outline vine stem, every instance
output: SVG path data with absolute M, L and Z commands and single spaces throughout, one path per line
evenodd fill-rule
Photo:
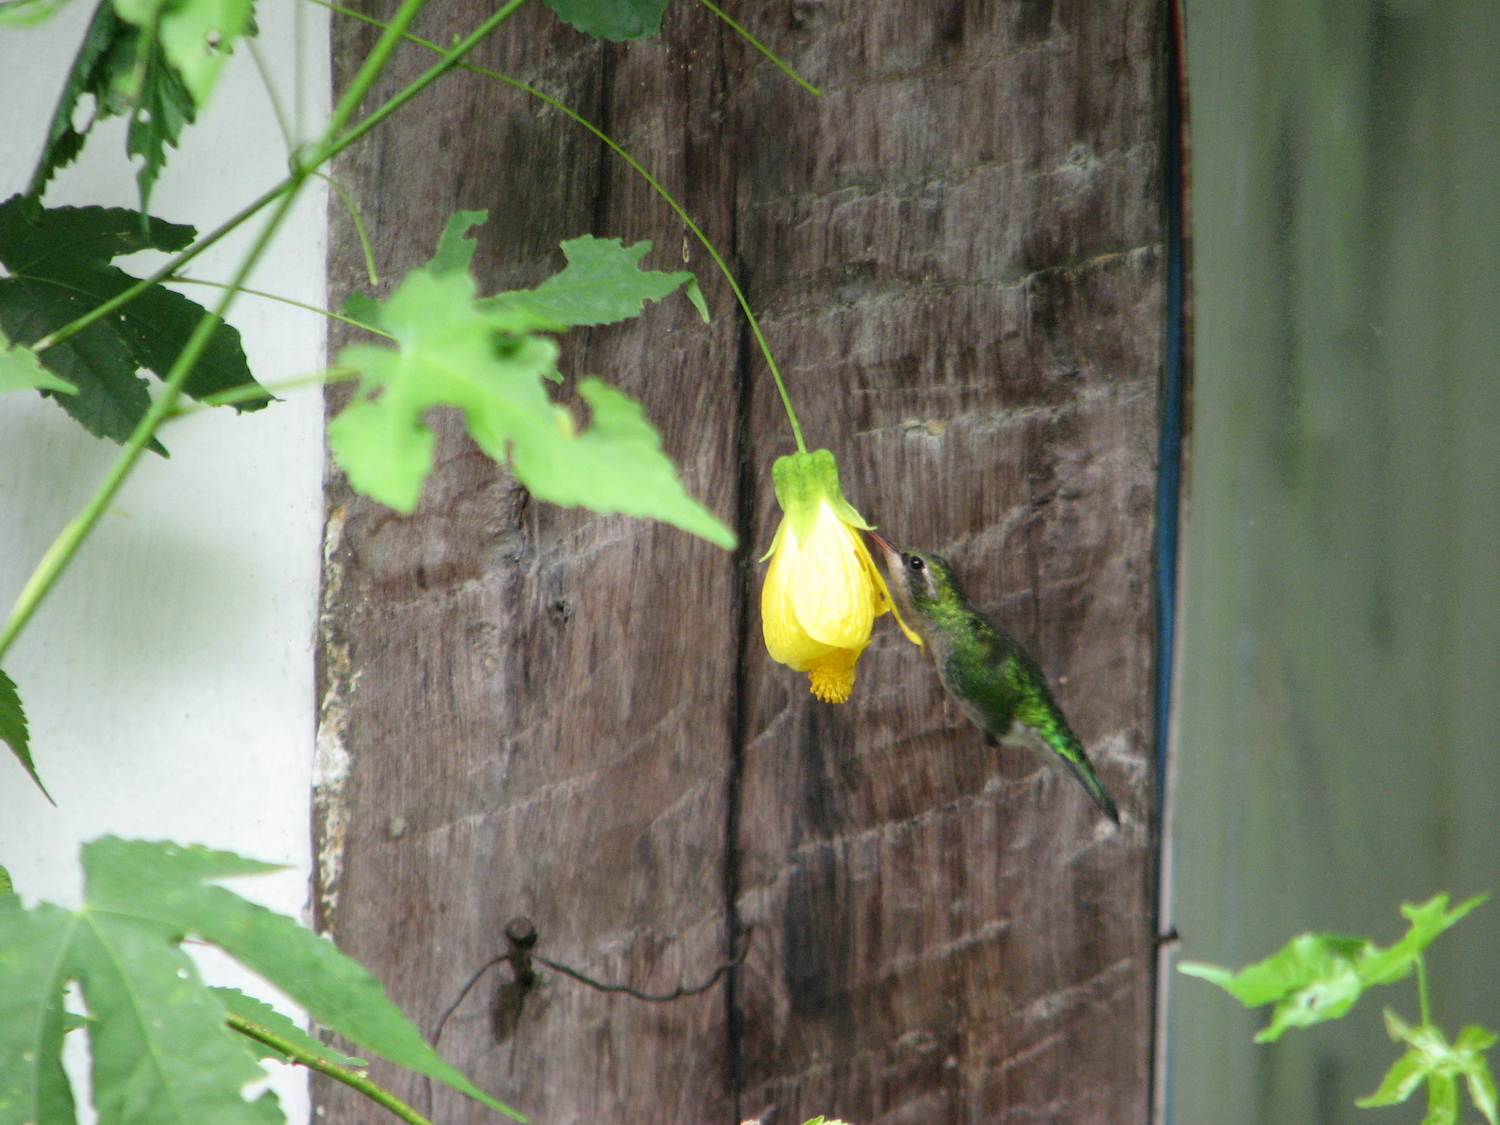
M 292 1061 L 340 1082 L 387 1109 L 411 1125 L 432 1125 L 431 1121 L 405 1102 L 358 1072 L 338 1065 L 302 1048 L 295 1043 L 255 1023 L 233 1013 L 226 1013 L 226 1022 L 232 1029 L 277 1051 Z
M 821 96 L 821 89 L 809 82 L 726 13 L 709 0 L 699 0 L 703 5 L 764 55 L 768 59 L 806 90 L 816 96 Z
M 353 368 L 334 367 L 323 371 L 260 385 L 255 388 L 240 387 L 204 397 L 191 405 L 177 405 L 166 421 L 173 421 L 223 405 L 230 405 L 269 393 L 275 395 L 286 392 L 350 381 L 359 378 L 359 372 Z
M 61 530 L 27 580 L 0 635 L 0 657 L 7 651 L 78 550 L 124 482 L 162 422 L 172 413 L 186 380 L 237 293 L 264 252 L 307 178 L 321 165 L 359 139 L 459 62 L 462 56 L 518 8 L 525 0 L 509 0 L 441 57 L 440 61 L 346 132 L 346 126 L 426 0 L 406 0 L 381 35 L 330 116 L 322 138 L 312 152 L 298 157 L 288 178 L 232 220 L 238 226 L 272 200 L 278 204 L 232 278 L 222 298 L 211 311 L 205 312 L 167 375 L 163 391 L 153 401 L 103 480 L 80 513 Z M 52 345 L 72 334 L 147 286 L 141 283 L 47 338 Z M 154 276 L 158 281 L 171 275 L 188 257 L 187 251 Z M 190 250 L 195 254 L 233 228 L 225 226 Z
M 732 272 L 717 249 L 674 196 L 626 150 L 591 122 L 559 100 L 521 81 L 497 71 L 471 64 L 461 64 L 463 69 L 491 77 L 523 91 L 557 109 L 596 136 L 638 173 L 673 210 L 711 257 L 731 288 L 749 324 L 773 378 L 789 422 L 799 452 L 807 452 L 802 431 L 782 375 L 756 316 Z M 385 27 L 384 22 L 330 0 L 312 0 L 331 10 L 379 27 Z M 442 48 L 430 41 L 406 32 L 403 37 L 432 51 L 441 52 Z
M 259 297 L 322 316 L 390 339 L 395 339 L 390 333 L 359 321 L 344 314 L 267 291 L 241 286 L 238 292 L 245 295 Z M 199 285 L 222 289 L 230 288 L 227 283 L 178 275 L 174 275 L 166 280 L 173 283 Z M 239 401 L 259 397 L 259 391 L 249 386 L 241 396 L 230 401 Z M 205 396 L 204 401 L 214 397 L 214 405 L 223 404 L 214 396 Z

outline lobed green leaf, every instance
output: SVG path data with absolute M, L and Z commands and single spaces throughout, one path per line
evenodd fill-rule
M 1428 1084 L 1429 1104 L 1426 1120 L 1457 1121 L 1458 1077 L 1464 1078 L 1475 1106 L 1492 1125 L 1496 1125 L 1496 1092 L 1494 1082 L 1483 1053 L 1497 1042 L 1497 1036 L 1478 1025 L 1466 1026 L 1451 1046 L 1441 1029 L 1429 1024 L 1410 1026 L 1388 1008 L 1385 1013 L 1386 1030 L 1394 1041 L 1406 1044 L 1409 1049 L 1390 1069 L 1375 1092 L 1356 1101 L 1359 1107 L 1383 1106 L 1405 1101 L 1423 1080 Z
M 733 532 L 686 493 L 661 445 L 657 431 L 649 424 L 639 403 L 599 380 L 588 377 L 579 383 L 579 393 L 590 406 L 592 423 L 587 430 L 574 435 L 570 425 L 540 429 L 515 441 L 512 457 L 517 478 L 537 497 L 565 507 L 584 506 L 599 512 L 658 519 L 730 550 L 737 543 Z
M 460 210 L 450 217 L 440 238 L 435 254 L 426 267 L 435 276 L 469 272 L 477 240 L 468 233 L 473 227 L 484 224 L 488 217 L 488 210 Z
M 1216 983 L 1249 1007 L 1275 1002 L 1271 1023 L 1255 1036 L 1257 1043 L 1275 1040 L 1288 1028 L 1306 1026 L 1342 1016 L 1358 998 L 1364 988 L 1355 964 L 1371 945 L 1362 939 L 1337 935 L 1304 934 L 1292 939 L 1281 951 L 1236 973 L 1219 967 L 1190 962 L 1179 965 L 1179 971 Z
M 344 1066 L 358 1063 L 313 1041 L 273 1009 L 231 990 L 208 990 L 179 944 L 190 933 L 216 945 L 276 984 L 323 1023 L 389 1059 L 453 1086 L 504 1112 L 513 1112 L 480 1091 L 429 1048 L 371 975 L 310 930 L 206 881 L 278 869 L 272 865 L 209 849 L 104 837 L 84 847 L 85 902 L 77 913 L 46 904 L 25 911 L 16 895 L 0 895 L 0 1125 L 72 1125 L 75 1106 L 60 1059 L 65 1032 L 77 1022 L 63 1009 L 65 989 L 76 981 L 86 1006 L 94 1103 L 101 1125 L 274 1125 L 283 1119 L 272 1094 L 247 1102 L 240 1092 L 246 1083 L 263 1077 L 260 1045 L 225 1024 L 228 1010 Z
M 1275 1002 L 1271 1023 L 1254 1037 L 1258 1043 L 1276 1040 L 1287 1028 L 1307 1026 L 1344 1015 L 1368 986 L 1393 982 L 1407 976 L 1431 941 L 1489 897 L 1478 894 L 1449 911 L 1447 894 L 1440 894 L 1420 905 L 1402 904 L 1401 911 L 1411 924 L 1406 935 L 1389 947 L 1381 948 L 1362 938 L 1325 934 L 1304 934 L 1292 939 L 1281 951 L 1236 973 L 1222 967 L 1194 962 L 1180 963 L 1178 971 L 1207 980 L 1231 993 L 1248 1008 Z
M 1360 975 L 1366 984 L 1385 984 L 1404 978 L 1412 969 L 1417 959 L 1434 939 L 1489 898 L 1486 894 L 1475 895 L 1450 911 L 1448 907 L 1449 894 L 1440 893 L 1421 905 L 1402 903 L 1401 911 L 1411 924 L 1406 935 L 1386 949 L 1372 948 L 1359 964 Z
M 83 847 L 86 897 L 94 910 L 127 915 L 141 925 L 157 925 L 195 934 L 220 948 L 276 986 L 318 1022 L 384 1058 L 442 1082 L 498 1110 L 516 1116 L 513 1111 L 478 1088 L 428 1046 L 415 1027 L 388 998 L 377 979 L 327 941 L 293 920 L 202 880 L 271 871 L 277 867 L 210 849 L 105 837 Z
M 121 209 L 96 207 L 44 209 L 17 195 L 0 205 L 0 260 L 11 275 L 0 279 L 0 328 L 12 339 L 29 346 L 135 284 L 139 280 L 110 263 L 116 257 L 148 249 L 178 251 L 193 241 L 195 229 Z M 74 386 L 78 393 L 59 397 L 55 389 L 42 389 L 91 432 L 123 443 L 149 407 L 148 387 L 136 373 L 142 367 L 164 378 L 206 311 L 197 303 L 157 283 L 112 314 L 41 353 L 41 362 L 54 375 Z M 236 329 L 220 322 L 183 390 L 194 399 L 254 385 Z M 266 396 L 236 402 L 236 410 L 260 410 L 271 400 Z
M 583 238 L 563 244 L 570 265 L 535 290 L 510 292 L 479 301 L 469 266 L 474 244 L 465 234 L 485 213 L 459 211 L 448 224 L 432 263 L 410 273 L 384 303 L 352 298 L 345 308 L 354 319 L 391 335 L 396 347 L 361 345 L 343 349 L 338 362 L 361 373 L 362 389 L 328 428 L 330 448 L 355 489 L 399 511 L 412 512 L 432 466 L 435 437 L 422 420 L 425 410 L 440 405 L 459 409 L 476 444 L 499 463 L 509 461 L 518 480 L 538 497 L 558 504 L 664 520 L 727 548 L 736 542 L 731 531 L 687 494 L 638 403 L 595 379 L 584 379 L 579 389 L 592 414 L 592 425 L 580 432 L 570 412 L 553 404 L 542 380 L 557 376 L 558 344 L 542 334 L 576 324 L 601 324 L 639 314 L 645 299 L 658 299 L 692 279 L 690 274 L 662 274 L 637 268 L 650 244 L 625 248 L 618 241 Z
M 656 34 L 659 30 L 667 0 L 546 0 L 547 4 L 561 19 L 588 35 L 614 41 L 644 38 Z
M 272 1093 L 248 1103 L 240 1094 L 242 1086 L 265 1075 L 241 1039 L 225 1026 L 222 1008 L 202 984 L 192 960 L 176 945 L 182 934 L 165 925 L 152 925 L 129 913 L 118 913 L 89 906 L 82 912 L 64 956 L 69 974 L 78 980 L 91 1018 L 89 1029 L 93 1099 L 100 1125 L 199 1125 L 206 1120 L 229 1125 L 281 1125 L 283 1118 Z
M 705 323 L 710 319 L 694 275 L 689 270 L 670 273 L 639 269 L 639 263 L 653 244 L 646 240 L 627 247 L 618 239 L 602 239 L 587 235 L 561 243 L 568 264 L 564 269 L 533 289 L 503 292 L 490 299 L 496 303 L 524 309 L 565 326 L 592 326 L 613 323 L 640 315 L 646 300 L 659 300 L 684 285 Z

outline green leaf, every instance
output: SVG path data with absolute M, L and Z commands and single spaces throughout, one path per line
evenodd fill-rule
M 53 115 L 49 135 L 26 194 L 38 199 L 56 170 L 73 160 L 84 146 L 86 136 L 95 124 L 112 116 L 128 116 L 127 155 L 144 157 L 137 173 L 142 212 L 147 209 L 152 188 L 166 160 L 165 148 L 176 145 L 183 127 L 193 122 L 197 106 L 176 70 L 166 62 L 155 38 L 120 18 L 108 0 L 101 0 L 78 52 Z M 93 98 L 93 112 L 81 130 L 74 125 L 79 103 L 84 94 Z
M 78 393 L 76 387 L 52 374 L 45 369 L 34 351 L 19 345 L 12 345 L 5 333 L 0 330 L 0 393 L 25 388 L 43 389 L 72 394 Z
M 202 985 L 192 961 L 175 945 L 181 936 L 162 926 L 86 907 L 75 914 L 44 904 L 32 911 L 0 907 L 0 1125 L 71 1123 L 74 1108 L 59 1056 L 64 1032 L 63 988 L 69 979 L 77 980 L 91 1018 L 88 1025 L 94 1102 L 102 1125 L 196 1125 L 209 1120 L 230 1125 L 272 1125 L 282 1120 L 272 1094 L 249 1104 L 240 1095 L 241 1086 L 265 1073 L 223 1023 L 223 1010 Z
M 579 390 L 593 411 L 593 426 L 579 434 L 570 413 L 552 404 L 542 379 L 555 376 L 559 345 L 537 332 L 638 313 L 643 298 L 672 291 L 683 278 L 640 271 L 635 265 L 646 249 L 587 239 L 569 242 L 571 266 L 535 291 L 476 301 L 473 276 L 451 267 L 464 256 L 460 236 L 475 220 L 474 213 L 461 213 L 449 224 L 441 272 L 429 266 L 410 273 L 377 311 L 360 305 L 359 317 L 391 334 L 398 347 L 362 345 L 343 349 L 338 364 L 361 372 L 362 389 L 328 428 L 330 448 L 355 489 L 405 513 L 414 510 L 432 462 L 435 437 L 422 421 L 424 411 L 440 404 L 462 410 L 471 436 L 498 463 L 509 459 L 518 480 L 540 498 L 564 505 L 660 519 L 727 547 L 735 542 L 731 531 L 686 494 L 637 402 L 595 380 L 584 380 Z
M 1497 1093 L 1496 1084 L 1483 1053 L 1500 1040 L 1494 1033 L 1476 1025 L 1468 1025 L 1461 1031 L 1454 1044 L 1454 1053 L 1460 1061 L 1460 1068 L 1466 1079 L 1470 1097 L 1476 1107 L 1491 1125 L 1500 1125 L 1497 1119 Z
M 94 910 L 130 916 L 137 924 L 156 925 L 177 933 L 190 932 L 217 946 L 275 985 L 318 1022 L 384 1058 L 442 1082 L 504 1113 L 520 1116 L 478 1088 L 431 1049 L 367 970 L 338 951 L 333 944 L 293 921 L 203 880 L 275 870 L 274 866 L 203 848 L 104 837 L 83 847 L 86 898 Z
M 1307 1026 L 1344 1015 L 1364 990 L 1355 962 L 1371 945 L 1363 939 L 1336 935 L 1304 934 L 1292 939 L 1281 951 L 1236 973 L 1214 966 L 1185 962 L 1178 967 L 1181 972 L 1205 979 L 1227 990 L 1248 1008 L 1276 1001 L 1271 1023 L 1254 1037 L 1258 1043 L 1276 1040 L 1287 1028 Z
M 48 19 L 70 0 L 0 0 L 0 25 L 28 25 L 43 22 Z
M 514 431 L 556 425 L 555 416 L 538 376 L 554 367 L 559 348 L 551 340 L 524 332 L 539 322 L 507 309 L 481 312 L 474 307 L 472 278 L 466 273 L 433 274 L 421 268 L 411 273 L 380 308 L 379 323 L 400 343 L 400 351 L 378 346 L 356 346 L 342 350 L 338 363 L 361 371 L 365 383 L 360 394 L 328 427 L 330 447 L 356 489 L 403 513 L 413 511 L 431 463 L 434 437 L 420 419 L 425 410 L 438 404 L 462 408 L 472 433 L 491 456 L 504 460 L 506 438 Z M 383 389 L 379 399 L 370 396 L 375 389 Z
M 1440 894 L 1420 905 L 1403 904 L 1401 910 L 1411 924 L 1406 935 L 1385 949 L 1361 938 L 1332 935 L 1303 934 L 1291 940 L 1280 952 L 1237 973 L 1217 966 L 1185 961 L 1178 971 L 1205 979 L 1230 992 L 1247 1007 L 1276 1002 L 1271 1023 L 1256 1036 L 1257 1043 L 1276 1039 L 1289 1027 L 1305 1026 L 1343 1016 L 1368 986 L 1389 983 L 1405 977 L 1432 940 L 1488 898 L 1478 894 L 1449 911 L 1447 894 Z
M 711 323 L 710 312 L 707 303 L 696 276 L 691 275 L 685 286 L 685 292 L 691 302 L 700 315 L 701 320 L 706 324 Z
M 194 228 L 143 217 L 136 211 L 96 207 L 43 209 L 17 195 L 0 205 L 0 260 L 11 275 L 0 279 L 0 329 L 27 347 L 131 286 L 138 280 L 109 263 L 113 258 L 147 249 L 175 252 L 189 244 L 195 236 Z M 124 442 L 150 405 L 145 382 L 135 374 L 142 367 L 164 378 L 206 310 L 160 284 L 151 286 L 123 308 L 41 353 L 42 363 L 57 376 L 76 386 L 79 392 L 56 400 L 92 433 Z M 183 389 L 194 399 L 253 385 L 237 330 L 221 322 Z M 236 410 L 258 410 L 268 403 L 269 396 L 236 403 Z
M 1449 894 L 1441 893 L 1421 905 L 1405 903 L 1401 907 L 1402 913 L 1411 924 L 1406 935 L 1389 947 L 1382 949 L 1373 948 L 1359 963 L 1359 972 L 1366 984 L 1385 984 L 1404 978 L 1411 970 L 1417 959 L 1434 939 L 1488 898 L 1485 894 L 1475 895 L 1449 912 L 1448 908 Z
M 41 781 L 30 753 L 28 725 L 16 684 L 0 669 L 0 740 L 6 743 L 34 782 L 51 801 L 50 795 Z
M 1374 1093 L 1358 1100 L 1356 1104 L 1362 1107 L 1394 1104 L 1405 1100 L 1424 1078 L 1428 1083 L 1429 1103 L 1426 1121 L 1457 1122 L 1457 1077 L 1464 1076 L 1474 1105 L 1492 1125 L 1496 1125 L 1496 1091 L 1494 1082 L 1483 1054 L 1498 1041 L 1496 1035 L 1476 1024 L 1465 1027 L 1451 1046 L 1441 1029 L 1429 1024 L 1410 1026 L 1388 1008 L 1384 1014 L 1387 1030 L 1393 1041 L 1404 1043 L 1410 1048 L 1391 1069 Z
M 7 870 L 2 866 L 0 866 L 0 896 L 10 896 L 14 894 L 14 886 Z
M 60 1125 L 76 1120 L 71 1087 L 62 1066 L 61 1056 L 64 1034 L 63 990 L 69 976 L 66 954 L 78 922 L 77 916 L 46 903 L 29 912 L 22 909 L 18 897 L 0 898 L 0 1125 L 20 1125 L 31 1121 L 40 1125 Z
M 1451 1076 L 1431 1073 L 1428 1077 L 1428 1108 L 1423 1120 L 1423 1125 L 1458 1125 L 1458 1090 L 1456 1080 Z
M 729 550 L 737 544 L 733 532 L 686 493 L 669 458 L 662 452 L 659 435 L 647 421 L 639 403 L 597 379 L 587 377 L 579 383 L 579 393 L 589 405 L 593 421 L 588 429 L 574 436 L 570 424 L 516 436 L 512 457 L 517 478 L 537 497 L 565 507 L 584 506 L 596 511 L 662 520 Z
M 655 34 L 659 30 L 667 0 L 547 0 L 548 6 L 563 20 L 585 34 L 614 41 L 644 38 Z
M 568 265 L 534 289 L 504 292 L 491 299 L 496 303 L 527 310 L 566 326 L 589 326 L 613 323 L 640 315 L 645 299 L 658 300 L 688 283 L 690 296 L 706 322 L 708 317 L 695 277 L 689 270 L 669 273 L 639 269 L 638 263 L 651 248 L 651 242 L 643 241 L 626 248 L 620 240 L 584 236 L 561 243 Z
M 383 331 L 380 325 L 380 302 L 357 290 L 348 295 L 341 310 L 345 316 L 372 330 Z
M 179 937 L 168 926 L 151 926 L 130 915 L 86 908 L 67 953 L 68 964 L 78 979 L 90 1014 L 89 1041 L 93 1065 L 93 1097 L 101 1123 L 153 1122 L 189 1125 L 211 1120 L 226 1125 L 280 1125 L 282 1117 L 271 1094 L 247 1103 L 238 1092 L 245 1083 L 263 1077 L 263 1072 L 238 1037 L 225 1028 L 221 1008 L 203 986 L 191 959 L 174 944 Z
M 1428 1072 L 1421 1053 L 1414 1049 L 1403 1054 L 1390 1069 L 1375 1092 L 1356 1100 L 1356 1107 L 1365 1108 L 1395 1104 L 1405 1101 L 1423 1081 Z
M 436 252 L 425 268 L 434 277 L 468 272 L 476 246 L 476 239 L 467 236 L 470 229 L 487 221 L 488 212 L 484 210 L 454 212 L 440 237 Z M 342 309 L 344 315 L 375 331 L 381 331 L 379 302 L 356 289 L 347 296 Z
M 252 0 L 114 0 L 115 11 L 124 20 L 139 27 L 155 25 L 160 46 L 169 62 L 175 67 L 198 106 L 205 104 L 225 58 L 232 50 L 233 41 L 251 27 Z
M 488 210 L 461 211 L 451 216 L 440 238 L 436 251 L 427 268 L 435 277 L 453 273 L 465 273 L 469 272 L 477 240 L 468 236 L 468 232 L 472 227 L 484 224 L 488 217 Z
M 211 987 L 210 991 L 217 997 L 227 1011 L 291 1043 L 305 1051 L 335 1065 L 349 1069 L 363 1068 L 367 1063 L 338 1052 L 310 1035 L 285 1015 L 269 1005 L 234 988 Z M 292 1061 L 289 1056 L 262 1042 L 246 1036 L 247 1045 L 261 1058 L 273 1058 L 279 1061 Z

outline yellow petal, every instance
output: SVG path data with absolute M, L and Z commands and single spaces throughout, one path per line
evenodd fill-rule
M 764 581 L 761 600 L 763 637 L 768 651 L 774 660 L 801 671 L 812 661 L 833 651 L 830 646 L 811 637 L 799 622 L 793 602 L 792 589 L 799 576 L 795 568 L 795 552 L 787 545 L 792 537 L 782 535 L 787 530 L 784 524 L 777 534 L 777 542 L 782 548 L 773 556 Z
M 826 504 L 821 504 L 806 541 L 796 544 L 790 535 L 787 541 L 797 574 L 789 593 L 798 622 L 811 638 L 836 648 L 860 650 L 868 643 L 878 600 L 868 572 L 860 559 L 861 545 L 854 531 Z

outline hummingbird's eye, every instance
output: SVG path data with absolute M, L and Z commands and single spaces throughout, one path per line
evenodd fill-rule
M 921 573 L 925 567 L 924 561 L 920 557 L 912 556 L 908 556 L 906 561 L 909 569 L 914 573 Z

